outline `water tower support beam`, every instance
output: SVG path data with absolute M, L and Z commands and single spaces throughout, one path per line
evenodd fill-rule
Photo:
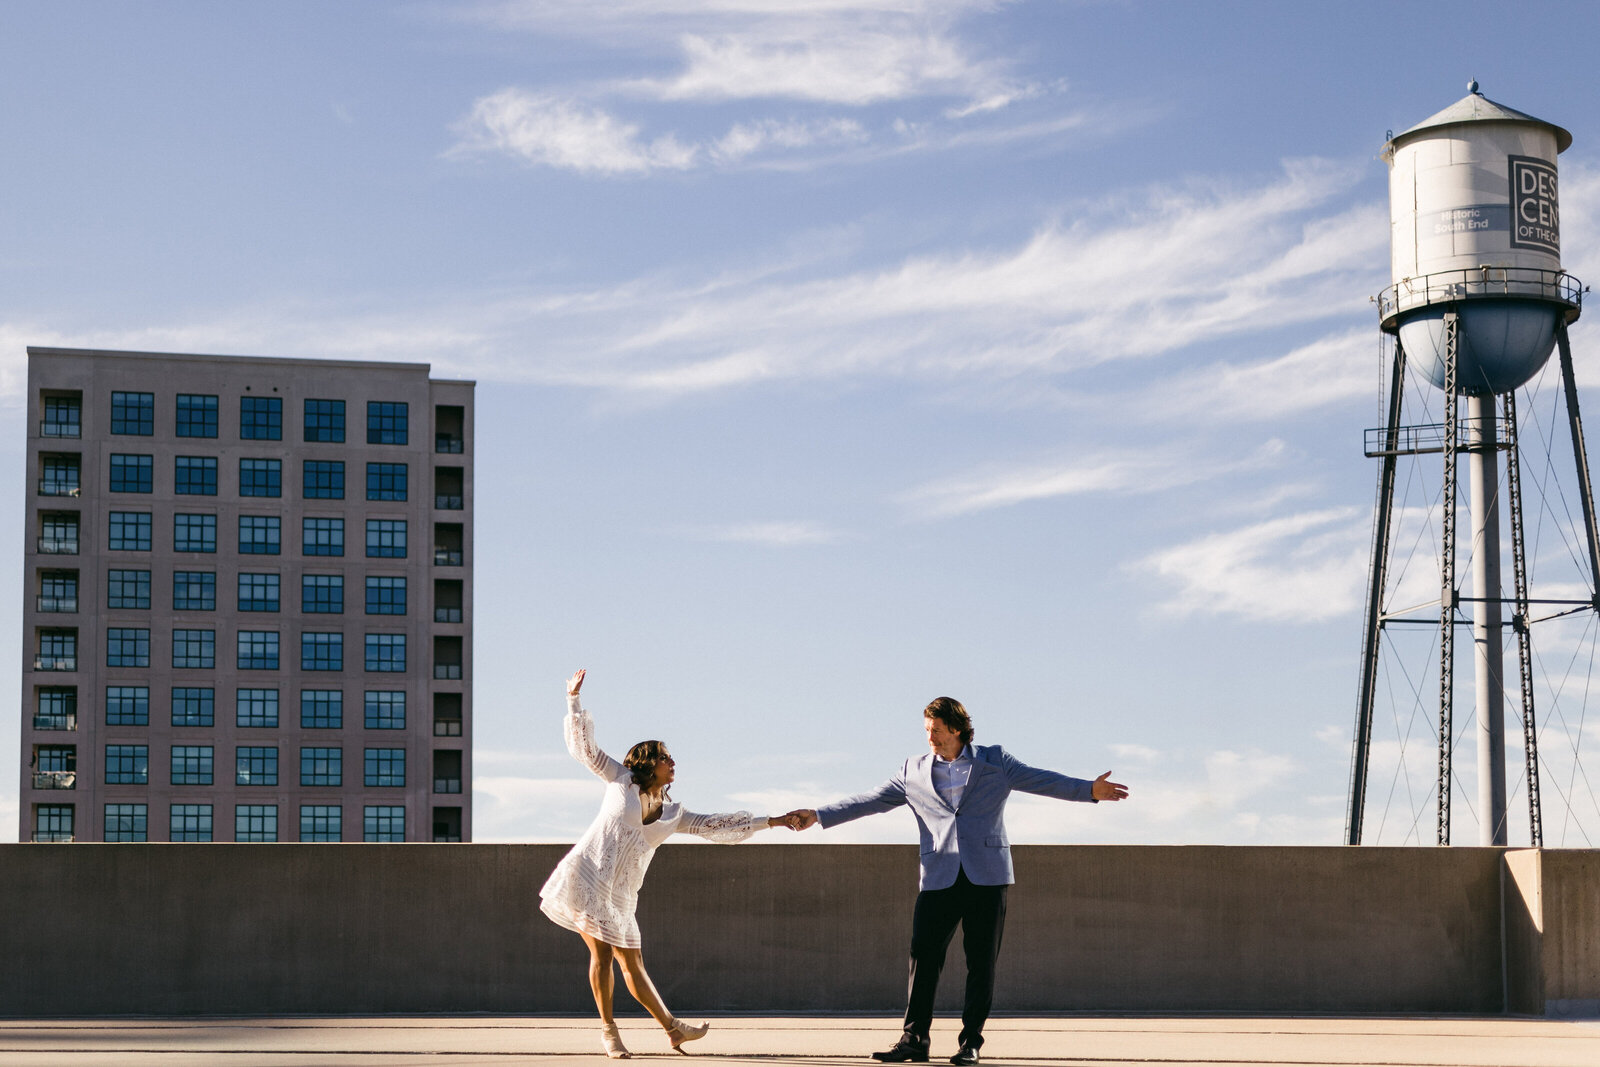
M 1455 585 L 1455 539 L 1457 490 L 1458 408 L 1456 390 L 1458 357 L 1459 317 L 1453 310 L 1444 314 L 1445 346 L 1443 365 L 1444 422 L 1444 473 L 1442 493 L 1439 708 L 1436 844 L 1447 847 L 1450 839 L 1453 727 L 1453 652 L 1455 615 L 1457 596 Z
M 1503 846 L 1507 843 L 1504 735 L 1503 627 L 1500 536 L 1497 415 L 1494 396 L 1468 395 L 1468 457 L 1473 544 L 1472 563 L 1476 741 L 1478 789 L 1479 846 Z
M 1590 591 L 1596 607 L 1600 610 L 1600 535 L 1597 531 L 1595 510 L 1590 472 L 1585 449 L 1569 340 L 1565 320 L 1558 319 L 1556 331 L 1560 364 L 1578 481 L 1580 499 L 1589 554 L 1591 585 Z
M 1403 347 L 1397 338 L 1394 352 L 1384 452 L 1381 458 L 1374 522 L 1374 533 L 1363 641 L 1361 678 L 1352 762 L 1351 783 L 1346 829 L 1346 843 L 1353 846 L 1361 843 L 1378 663 L 1382 631 L 1383 597 L 1386 587 L 1390 550 L 1390 533 L 1406 360 Z
M 1538 767 L 1538 755 L 1531 657 L 1531 636 L 1529 622 L 1529 600 L 1525 548 L 1525 532 L 1520 479 L 1519 429 L 1514 389 L 1503 396 L 1503 416 L 1507 431 L 1507 493 L 1510 506 L 1510 524 L 1514 573 L 1514 598 L 1513 629 L 1517 638 L 1521 708 L 1530 827 L 1530 842 L 1533 847 L 1542 847 L 1542 819 Z

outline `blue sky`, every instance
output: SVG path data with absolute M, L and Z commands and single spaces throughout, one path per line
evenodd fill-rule
M 9 499 L 21 498 L 26 344 L 430 362 L 436 375 L 477 379 L 477 839 L 549 841 L 580 833 L 599 794 L 560 747 L 561 680 L 582 665 L 604 745 L 662 736 L 680 757 L 678 798 L 698 810 L 807 806 L 875 785 L 920 744 L 920 707 L 943 693 L 965 701 L 984 741 L 1083 777 L 1113 768 L 1134 799 L 1116 807 L 1013 802 L 1015 840 L 1336 844 L 1342 835 L 1375 466 L 1361 455 L 1361 430 L 1382 420 L 1380 346 L 1369 298 L 1388 282 L 1384 138 L 1459 99 L 1474 76 L 1490 98 L 1570 128 L 1575 144 L 1562 158 L 1565 265 L 1584 280 L 1600 277 L 1600 142 L 1590 61 L 1600 10 L 1586 5 L 706 0 L 473 3 L 7 3 L 0 12 L 0 357 L 0 446 L 11 451 Z M 1370 822 L 1385 843 L 1431 842 L 1431 736 L 1394 714 L 1378 742 Z M 1600 809 L 1573 753 L 1600 748 L 1578 702 L 1552 720 L 1545 841 L 1580 846 L 1600 838 Z M 0 712 L 0 820 L 15 817 L 17 710 Z M 910 840 L 910 818 L 891 814 L 806 840 Z M 1573 332 L 1581 379 L 1600 381 L 1588 320 Z M 1476 839 L 1470 814 L 1457 807 L 1458 841 Z M 7 543 L 21 550 L 21 509 L 12 510 Z M 18 567 L 0 595 L 21 604 Z M 15 609 L 0 634 L 21 641 Z M 0 681 L 18 692 L 15 656 Z

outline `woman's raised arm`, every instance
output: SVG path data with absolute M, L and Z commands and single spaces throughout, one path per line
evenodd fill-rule
M 581 669 L 567 681 L 567 712 L 564 722 L 564 737 L 569 753 L 594 774 L 607 782 L 616 781 L 628 776 L 627 769 L 600 748 L 594 738 L 593 720 L 581 706 L 579 695 L 586 671 Z

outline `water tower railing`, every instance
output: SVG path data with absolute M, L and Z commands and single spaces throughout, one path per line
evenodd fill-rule
M 1482 266 L 1434 273 L 1404 279 L 1385 289 L 1375 299 L 1385 328 L 1393 328 L 1396 315 L 1416 308 L 1474 299 L 1493 298 L 1529 299 L 1562 304 L 1572 309 L 1569 320 L 1581 309 L 1583 284 L 1567 272 L 1531 268 Z
M 1442 453 L 1446 446 L 1446 423 L 1440 422 L 1396 427 L 1394 444 L 1388 442 L 1389 431 L 1387 427 L 1369 428 L 1364 431 L 1364 449 L 1366 457 L 1373 458 L 1388 455 L 1413 455 Z M 1476 418 L 1458 418 L 1457 442 L 1475 440 Z M 1513 446 L 1505 421 L 1496 419 L 1494 426 L 1496 437 L 1495 446 L 1502 451 Z M 1466 451 L 1468 446 L 1458 445 L 1457 451 Z

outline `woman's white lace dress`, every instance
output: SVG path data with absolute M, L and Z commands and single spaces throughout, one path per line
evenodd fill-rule
M 639 790 L 625 766 L 605 753 L 594 741 L 593 722 L 576 695 L 569 695 L 564 730 L 568 750 L 577 760 L 608 784 L 598 816 L 553 872 L 541 890 L 541 910 L 557 924 L 621 948 L 642 947 L 635 913 L 639 889 L 656 848 L 674 832 L 692 833 L 719 843 L 736 843 L 767 827 L 767 819 L 744 812 L 704 815 L 689 812 L 676 802 L 666 801 L 656 822 L 644 824 Z

